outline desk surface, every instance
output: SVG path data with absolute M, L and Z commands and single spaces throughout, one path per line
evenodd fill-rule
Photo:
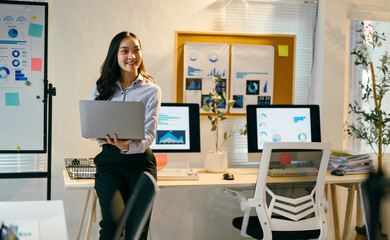
M 250 187 L 255 186 L 257 179 L 258 168 L 230 168 L 227 172 L 233 173 L 235 178 L 234 180 L 224 180 L 222 177 L 223 173 L 211 173 L 207 172 L 203 169 L 195 169 L 199 175 L 199 181 L 158 181 L 158 185 L 160 188 L 173 187 L 186 187 L 190 186 L 199 187 L 208 187 L 212 186 L 219 187 Z M 369 176 L 366 174 L 356 174 L 340 176 L 336 176 L 332 175 L 328 172 L 325 180 L 326 184 L 336 184 L 359 183 L 365 180 Z M 65 189 L 92 190 L 94 186 L 94 180 L 88 180 L 84 179 L 80 180 L 71 180 L 65 169 L 63 173 Z M 268 183 L 278 183 L 308 182 L 313 181 L 313 177 L 307 176 L 303 177 L 268 177 Z

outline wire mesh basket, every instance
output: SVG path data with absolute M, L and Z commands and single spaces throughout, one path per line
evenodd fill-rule
M 95 177 L 96 170 L 96 166 L 94 163 L 94 158 L 65 158 L 64 161 L 65 161 L 65 165 L 68 175 L 70 179 L 94 179 Z

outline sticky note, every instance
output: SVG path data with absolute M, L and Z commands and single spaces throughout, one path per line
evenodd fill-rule
M 40 58 L 31 58 L 31 70 L 34 71 L 40 71 L 38 72 L 42 71 L 42 59 Z
M 8 106 L 19 106 L 20 104 L 19 97 L 19 93 L 5 93 L 5 105 Z
M 156 161 L 157 167 L 162 167 L 167 165 L 167 154 L 155 154 Z
M 280 164 L 284 165 L 288 165 L 291 164 L 291 153 L 280 153 Z
M 289 55 L 289 49 L 288 45 L 278 45 L 278 56 L 283 57 L 288 57 Z
M 43 25 L 36 24 L 32 23 L 30 23 L 29 26 L 28 36 L 36 37 L 41 38 L 42 36 L 43 29 Z

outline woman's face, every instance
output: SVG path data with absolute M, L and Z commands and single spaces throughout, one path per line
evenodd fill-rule
M 122 40 L 119 46 L 118 52 L 117 54 L 117 58 L 119 66 L 121 69 L 122 74 L 130 73 L 134 73 L 134 75 L 138 75 L 138 69 L 140 65 L 142 62 L 142 53 L 139 41 L 133 38 L 129 37 Z

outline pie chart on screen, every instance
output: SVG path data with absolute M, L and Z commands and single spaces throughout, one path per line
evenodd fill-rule
M 12 28 L 13 29 L 9 29 L 8 34 L 10 38 L 16 38 L 18 35 L 18 31 L 16 29 Z
M 7 68 L 3 66 L 4 67 L 0 67 L 0 79 L 4 79 L 8 78 L 10 74 L 10 70 Z

